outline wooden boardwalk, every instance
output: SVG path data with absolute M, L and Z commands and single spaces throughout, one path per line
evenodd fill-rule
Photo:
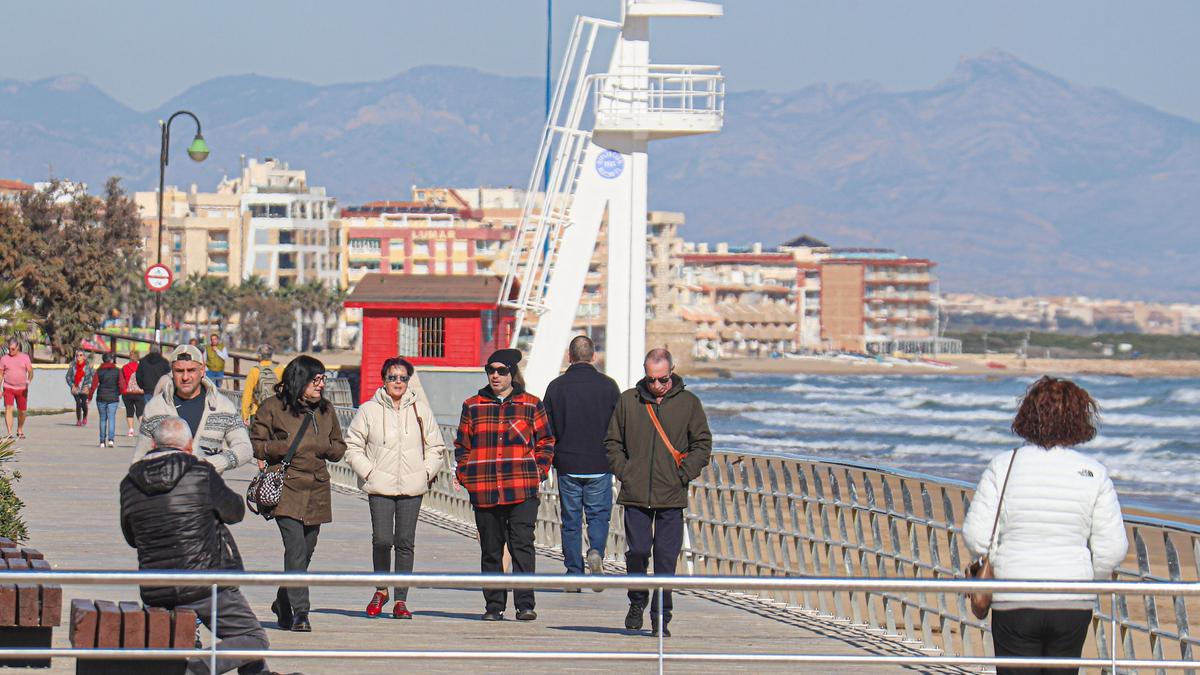
M 363 613 L 372 589 L 313 588 L 312 634 L 295 634 L 276 629 L 270 609 L 274 588 L 243 588 L 276 649 L 381 649 L 654 652 L 658 641 L 623 628 L 626 600 L 622 591 L 570 593 L 538 592 L 537 622 L 480 623 L 483 603 L 479 590 L 413 590 L 408 598 L 414 621 L 368 620 Z M 23 475 L 15 489 L 26 504 L 24 515 L 30 531 L 29 544 L 43 551 L 55 569 L 136 570 L 136 555 L 120 536 L 117 488 L 128 467 L 134 440 L 119 434 L 116 449 L 98 449 L 95 411 L 88 428 L 76 428 L 71 414 L 30 418 L 16 467 Z M 678 595 L 667 652 L 743 653 L 915 654 L 896 643 L 795 612 L 769 608 L 751 601 Z M 658 665 L 650 663 L 423 661 L 419 662 L 295 660 L 271 659 L 273 670 L 313 673 L 391 673 L 416 667 L 429 672 L 495 671 L 564 672 L 620 669 L 624 672 L 654 672 Z M 323 527 L 312 565 L 312 571 L 370 571 L 370 523 L 365 499 L 357 495 L 334 493 L 334 523 Z M 418 527 L 416 571 L 432 572 L 478 572 L 479 553 L 475 539 L 430 519 Z M 281 566 L 282 548 L 276 526 L 248 513 L 246 521 L 231 528 L 249 571 L 277 571 Z M 134 587 L 65 587 L 64 598 L 138 599 Z M 666 664 L 668 672 L 772 671 L 758 664 Z M 893 672 L 899 668 L 818 665 L 805 672 Z M 234 490 L 243 491 L 252 471 L 245 467 L 226 478 Z M 561 573 L 562 563 L 539 555 L 538 571 Z M 51 672 L 74 672 L 73 660 L 58 659 Z M 68 647 L 66 626 L 55 631 L 55 647 Z M 796 665 L 773 669 L 797 673 Z M 117 432 L 125 434 L 125 420 L 121 417 Z

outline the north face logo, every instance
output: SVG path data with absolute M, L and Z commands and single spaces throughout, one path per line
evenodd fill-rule
M 1094 478 L 1094 473 L 1087 469 L 1082 469 L 1077 473 L 1081 476 L 1087 478 Z

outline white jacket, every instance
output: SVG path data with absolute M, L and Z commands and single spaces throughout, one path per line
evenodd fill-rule
M 347 448 L 344 459 L 357 474 L 360 489 L 370 494 L 394 496 L 418 496 L 427 492 L 429 484 L 441 469 L 445 447 L 441 431 L 430 407 L 410 390 L 404 394 L 398 410 L 382 386 L 370 400 L 361 405 L 345 433 Z M 419 434 L 423 425 L 424 439 Z
M 1069 448 L 1043 449 L 1029 444 L 1018 450 L 1003 500 L 998 528 L 998 543 L 990 556 L 996 579 L 1047 580 L 1106 580 L 1126 556 L 1128 545 L 1120 504 L 1105 466 Z M 1014 451 L 1007 451 L 992 460 L 978 484 L 963 526 L 966 546 L 974 556 L 987 554 L 1001 491 Z M 1096 596 L 1061 594 L 995 594 L 994 602 L 1025 606 L 1059 606 L 1094 601 Z

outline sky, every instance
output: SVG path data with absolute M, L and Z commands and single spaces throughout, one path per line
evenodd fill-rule
M 205 2 L 0 0 L 0 79 L 33 80 L 65 74 L 80 74 L 120 101 L 139 110 L 150 110 L 191 86 L 218 76 L 251 73 L 323 84 L 384 79 L 411 67 L 431 64 L 471 66 L 496 74 L 541 76 L 545 68 L 546 0 L 288 0 L 209 0 Z M 1033 65 L 1078 84 L 1107 87 L 1165 111 L 1200 121 L 1200 0 L 728 0 L 723 18 L 660 21 L 652 31 L 655 62 L 721 64 L 730 90 L 794 90 L 818 82 L 875 81 L 894 91 L 927 88 L 949 75 L 960 58 L 998 47 Z M 616 19 L 620 0 L 553 0 L 555 52 L 558 56 L 575 14 Z

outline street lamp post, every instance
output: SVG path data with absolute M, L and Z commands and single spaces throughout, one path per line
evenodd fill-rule
M 160 150 L 160 175 L 158 195 L 157 260 L 157 264 L 161 265 L 163 260 L 162 249 L 162 241 L 164 217 L 165 168 L 169 162 L 170 125 L 175 118 L 180 115 L 187 115 L 195 121 L 197 129 L 195 136 L 187 151 L 190 158 L 198 163 L 204 161 L 209 156 L 209 149 L 201 133 L 201 125 L 197 116 L 189 111 L 182 110 L 174 113 L 164 122 L 160 120 L 161 145 Z M 155 293 L 155 343 L 161 345 L 161 315 L 162 293 Z

